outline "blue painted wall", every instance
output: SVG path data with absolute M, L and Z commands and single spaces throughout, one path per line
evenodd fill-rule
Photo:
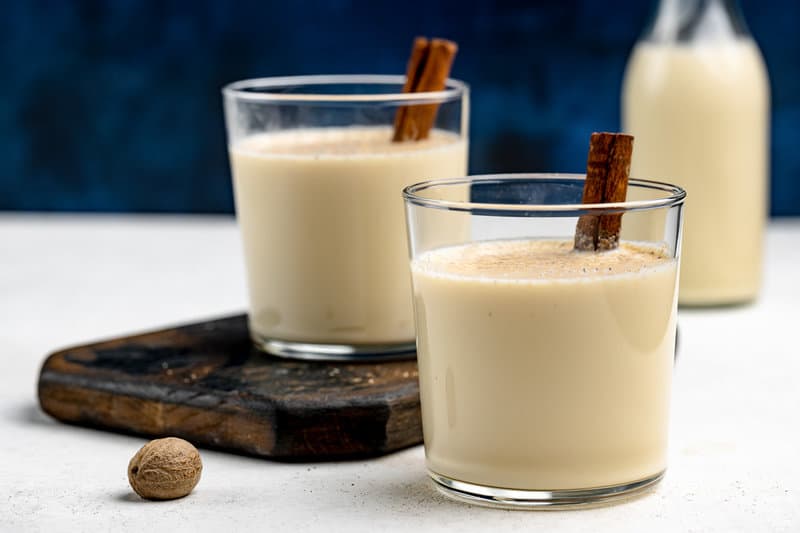
M 462 45 L 453 74 L 473 85 L 471 172 L 538 170 L 582 171 L 589 131 L 619 128 L 619 88 L 627 54 L 648 18 L 650 3 L 632 0 L 468 1 L 407 0 L 403 2 L 344 0 L 227 2 L 218 0 L 174 1 L 111 0 L 104 2 L 10 0 L 3 4 L 0 32 L 0 209 L 90 211 L 231 212 L 232 206 L 219 88 L 227 82 L 248 77 L 316 73 L 402 73 L 412 36 L 419 34 L 448 36 Z M 800 24 L 800 3 L 796 0 L 742 0 L 745 15 L 764 52 L 771 73 L 773 92 L 772 212 L 776 215 L 800 214 Z

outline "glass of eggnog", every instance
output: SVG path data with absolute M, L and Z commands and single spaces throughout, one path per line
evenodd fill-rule
M 584 176 L 519 174 L 426 181 L 404 189 L 411 257 L 424 440 L 428 472 L 440 490 L 451 496 L 478 504 L 528 508 L 587 505 L 630 495 L 658 482 L 665 473 L 671 380 L 675 346 L 677 287 L 684 191 L 675 185 L 631 179 L 625 203 L 581 204 Z M 618 248 L 608 251 L 579 251 L 572 248 L 577 220 L 583 216 L 622 216 Z
M 249 326 L 256 347 L 273 355 L 296 358 L 341 360 L 413 356 L 415 333 L 401 189 L 419 180 L 464 175 L 467 167 L 468 87 L 462 82 L 448 79 L 442 91 L 403 93 L 404 76 L 340 75 L 256 79 L 232 83 L 223 89 L 226 122 L 237 217 L 243 243 L 249 295 Z M 400 112 L 420 112 L 429 120 L 423 138 L 398 142 L 396 135 Z

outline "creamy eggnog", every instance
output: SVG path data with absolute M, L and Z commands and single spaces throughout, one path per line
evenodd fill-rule
M 636 148 L 632 159 L 631 176 L 671 181 L 686 189 L 689 200 L 686 212 L 680 276 L 680 300 L 682 304 L 715 304 L 750 300 L 756 296 L 760 283 L 762 241 L 767 202 L 769 89 L 764 63 L 754 41 L 744 38 L 686 44 L 644 42 L 636 45 L 627 69 L 623 97 L 623 128 L 636 137 Z
M 418 352 L 424 435 L 429 470 L 455 480 L 495 487 L 530 490 L 556 490 L 601 487 L 646 479 L 665 470 L 670 389 L 675 337 L 677 266 L 665 249 L 624 241 L 618 250 L 600 253 L 574 252 L 571 241 L 521 240 L 480 242 L 421 253 L 411 263 L 417 318 Z
M 434 130 L 426 140 L 393 144 L 391 127 L 346 127 L 290 130 L 247 137 L 230 146 L 230 152 L 238 220 L 242 234 L 248 276 L 251 330 L 261 337 L 302 342 L 360 344 L 409 342 L 414 339 L 411 289 L 408 268 L 403 204 L 400 192 L 405 186 L 424 179 L 459 176 L 466 174 L 467 142 L 455 134 Z

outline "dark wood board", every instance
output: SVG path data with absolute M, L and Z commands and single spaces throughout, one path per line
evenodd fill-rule
M 416 361 L 412 360 L 374 363 L 325 363 L 287 360 L 263 355 L 251 347 L 245 315 L 241 315 L 65 349 L 49 355 L 42 368 L 38 388 L 40 405 L 45 412 L 64 422 L 151 437 L 178 436 L 204 447 L 285 460 L 319 460 L 380 455 L 422 442 Z

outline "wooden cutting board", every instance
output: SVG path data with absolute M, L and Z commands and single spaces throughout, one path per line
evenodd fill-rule
M 375 363 L 325 363 L 285 360 L 264 355 L 251 348 L 245 315 L 241 315 L 65 349 L 49 356 L 42 367 L 38 389 L 42 409 L 60 421 L 150 437 L 179 436 L 201 446 L 278 459 L 325 459 L 379 455 L 420 443 L 422 438 L 416 361 L 412 360 Z

